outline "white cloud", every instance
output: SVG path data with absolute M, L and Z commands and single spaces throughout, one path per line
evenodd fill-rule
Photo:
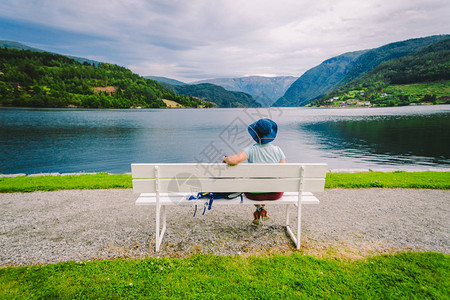
M 324 0 L 315 1 L 275 0 L 271 1 L 251 0 L 222 0 L 218 1 L 198 0 L 183 1 L 173 0 L 146 1 L 142 0 L 119 0 L 35 1 L 16 0 L 0 2 L 0 17 L 36 24 L 83 35 L 98 37 L 100 41 L 91 47 L 99 47 L 98 52 L 91 55 L 104 57 L 108 61 L 125 65 L 142 75 L 160 75 L 188 81 L 211 77 L 243 76 L 250 74 L 300 75 L 308 69 L 331 57 L 347 52 L 376 47 L 391 42 L 417 37 L 450 32 L 450 24 L 447 20 L 450 13 L 450 3 L 445 0 L 420 1 L 416 0 L 371 0 L 367 1 L 345 0 L 340 1 Z M 81 48 L 67 42 L 67 52 Z M 58 36 L 60 44 L 64 44 L 64 36 Z

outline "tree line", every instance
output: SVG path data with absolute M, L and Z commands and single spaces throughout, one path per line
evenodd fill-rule
M 53 107 L 66 107 L 71 106 L 91 108 L 120 108 L 141 107 L 158 108 L 167 106 L 162 99 L 172 100 L 186 107 L 197 107 L 204 106 L 203 102 L 196 98 L 177 94 L 163 87 L 154 81 L 135 74 L 129 69 L 116 65 L 106 63 L 90 64 L 86 62 L 82 64 L 65 56 L 44 52 L 37 52 L 26 50 L 0 48 L 0 106 Z M 101 87 L 113 87 L 112 91 L 102 91 Z

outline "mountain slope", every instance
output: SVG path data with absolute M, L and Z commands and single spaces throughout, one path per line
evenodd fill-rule
M 193 97 L 199 98 L 203 101 L 213 102 L 219 107 L 227 108 L 240 107 L 260 107 L 260 105 L 252 96 L 242 92 L 228 91 L 222 87 L 217 85 L 205 83 L 203 84 L 175 85 L 163 84 L 162 85 L 171 90 L 177 93 Z
M 382 63 L 394 59 L 404 57 L 411 54 L 419 49 L 423 48 L 443 40 L 447 39 L 450 35 L 443 35 L 439 36 L 433 36 L 422 38 L 412 39 L 388 44 L 371 50 L 360 57 L 358 59 L 343 79 L 339 82 L 335 88 L 342 86 L 362 76 Z
M 46 52 L 60 55 L 57 53 L 51 52 L 36 48 L 30 47 L 21 43 L 13 41 L 0 40 L 0 48 L 17 49 L 28 50 L 36 52 Z M 86 63 L 97 65 L 101 62 L 99 62 L 94 60 L 92 60 L 85 58 L 67 55 L 63 55 L 65 56 L 75 60 L 81 63 L 81 64 Z
M 161 84 L 162 83 L 167 83 L 173 85 L 186 85 L 186 83 L 173 79 L 165 77 L 155 76 L 144 76 L 144 78 L 153 80 Z
M 275 100 L 282 96 L 289 87 L 297 78 L 290 76 L 271 77 L 255 76 L 247 76 L 249 77 L 235 78 L 210 79 L 194 82 L 191 84 L 209 83 L 221 86 L 227 90 L 232 91 L 240 91 L 251 95 L 258 102 L 263 106 L 271 106 Z
M 359 79 L 348 84 L 348 88 L 352 88 L 358 85 L 368 86 L 372 83 L 382 83 L 386 85 L 393 84 L 403 84 L 423 82 L 430 82 L 444 80 L 450 80 L 450 38 L 441 41 L 420 49 L 407 56 L 382 63 Z
M 450 97 L 450 37 L 431 45 L 420 49 L 407 56 L 387 61 L 379 65 L 361 77 L 346 84 L 323 98 L 312 103 L 313 106 L 332 105 L 337 105 L 344 102 L 347 104 L 353 101 L 364 102 L 370 102 L 371 105 L 384 106 L 406 105 L 421 102 L 446 103 Z M 339 98 L 339 103 L 331 100 Z
M 309 70 L 295 82 L 291 86 L 283 96 L 273 106 L 303 106 L 348 83 L 362 76 L 385 61 L 404 57 L 422 48 L 446 39 L 450 35 L 442 35 L 408 40 L 389 44 L 374 49 L 349 53 L 333 58 Z M 337 59 L 337 65 L 329 64 L 325 64 L 332 59 Z M 350 54 L 360 54 L 353 57 L 344 57 Z M 344 60 L 342 66 L 340 60 Z
M 321 96 L 335 86 L 345 76 L 352 65 L 365 51 L 348 52 L 341 55 L 327 60 L 306 72 L 290 86 L 286 93 L 273 104 L 273 106 L 302 106 L 307 104 L 319 96 Z

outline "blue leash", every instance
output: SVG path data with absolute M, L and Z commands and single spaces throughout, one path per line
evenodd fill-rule
M 198 193 L 197 196 L 195 196 L 191 195 L 188 200 L 195 200 L 203 198 L 207 195 L 211 196 L 210 197 L 209 201 L 206 201 L 204 204 L 204 209 L 202 213 L 202 215 L 204 215 L 206 211 L 206 207 L 208 207 L 208 210 L 211 210 L 213 200 L 213 196 L 214 197 L 212 193 Z M 196 203 L 193 217 L 197 216 L 196 215 L 197 209 L 197 205 Z
M 214 193 L 210 192 L 211 193 L 198 193 L 197 196 L 195 196 L 191 195 L 188 200 L 197 200 L 203 198 L 207 198 L 205 197 L 209 196 L 209 198 L 204 204 L 204 209 L 202 213 L 203 216 L 206 212 L 206 209 L 210 210 L 212 209 L 212 205 L 215 198 L 215 197 Z M 197 216 L 196 215 L 197 209 L 197 205 L 196 203 L 193 217 Z M 241 202 L 243 202 L 243 193 L 242 193 L 239 195 L 241 199 Z M 222 196 L 221 196 L 217 199 L 222 198 L 227 199 Z M 228 198 L 231 199 L 233 198 Z

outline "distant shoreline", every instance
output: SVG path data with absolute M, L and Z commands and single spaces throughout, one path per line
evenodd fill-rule
M 376 108 L 374 109 L 382 108 L 386 108 L 415 107 L 443 106 L 450 106 L 450 104 L 445 103 L 435 104 L 422 104 L 402 106 L 310 106 L 288 107 L 234 107 L 189 107 L 182 106 L 162 107 L 141 107 L 117 108 L 113 107 L 97 108 L 93 108 L 80 106 L 76 106 L 72 105 L 61 107 L 44 107 L 22 106 L 4 106 L 0 105 L 0 108 L 17 109 L 78 109 L 101 110 L 128 110 L 151 109 L 275 109 L 279 108 L 284 109 L 296 109 L 300 108 L 307 109 L 353 109 Z M 170 101 L 169 99 L 164 101 Z
M 401 106 L 388 106 L 368 105 L 352 105 L 336 106 L 338 105 L 331 106 L 333 105 L 327 106 L 306 106 L 304 107 L 311 108 L 326 108 L 337 109 L 356 108 L 390 108 L 401 107 L 405 107 L 412 106 L 410 107 L 430 106 L 435 106 L 450 105 L 450 104 L 446 103 L 440 103 L 436 104 L 430 103 L 420 103 L 416 104 L 412 104 Z
M 326 173 L 367 173 L 380 172 L 384 173 L 399 172 L 415 173 L 424 172 L 450 172 L 450 167 L 446 168 L 434 168 L 412 169 L 408 169 L 394 168 L 390 169 L 386 168 L 380 168 L 358 169 L 328 169 Z M 62 173 L 56 172 L 34 173 L 27 174 L 23 173 L 5 174 L 0 173 L 0 178 L 23 177 L 51 176 L 59 176 L 94 175 L 98 174 L 117 175 L 131 175 L 131 172 L 120 173 L 98 172 L 85 172 L 81 171 L 79 172 L 72 172 Z

